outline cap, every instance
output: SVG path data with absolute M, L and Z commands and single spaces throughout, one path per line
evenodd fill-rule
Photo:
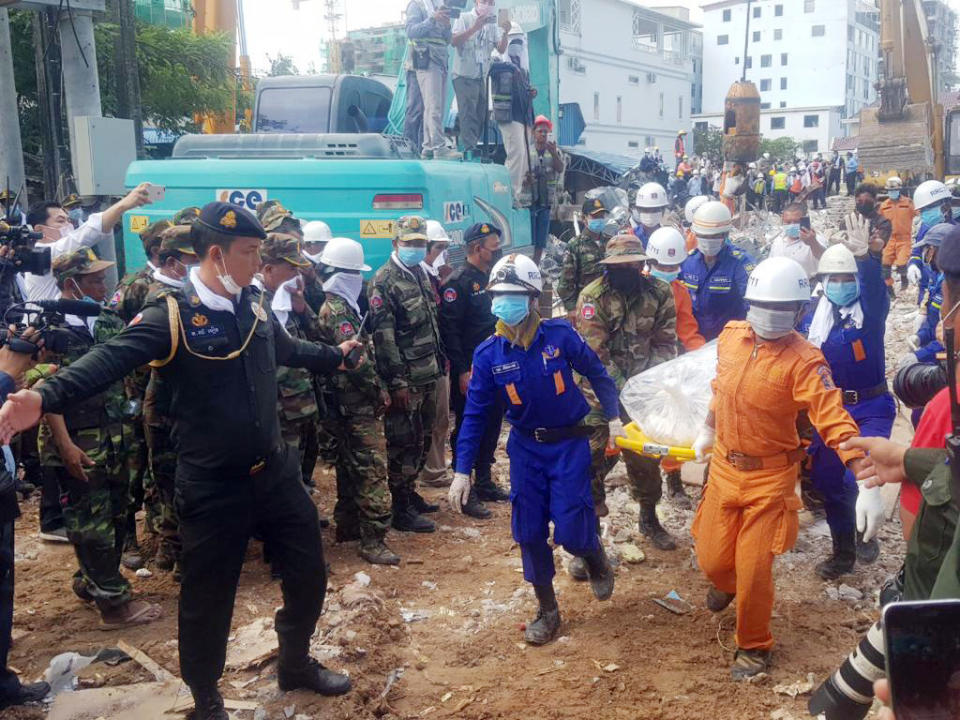
M 261 248 L 261 257 L 263 264 L 277 264 L 283 260 L 296 267 L 308 267 L 311 262 L 303 255 L 300 240 L 292 235 L 280 233 L 269 233 Z
M 192 242 L 191 225 L 174 225 L 163 231 L 160 236 L 160 253 L 178 252 L 191 255 L 197 254 Z
M 174 225 L 192 225 L 199 219 L 201 211 L 199 207 L 191 206 L 182 209 L 175 214 L 172 220 Z
M 90 274 L 104 270 L 114 265 L 114 262 L 99 259 L 90 248 L 82 248 L 74 252 L 58 256 L 53 262 L 51 268 L 57 282 L 61 283 L 65 279 L 77 276 Z
M 608 265 L 626 263 L 643 262 L 648 259 L 641 240 L 632 233 L 621 233 L 607 242 L 604 259 L 600 260 L 600 264 Z
M 415 215 L 400 217 L 396 224 L 395 235 L 396 240 L 428 240 L 426 221 L 421 216 Z
M 271 232 L 277 231 L 280 227 L 281 223 L 287 218 L 292 216 L 292 212 L 286 208 L 278 200 L 268 200 L 257 205 L 256 212 L 257 219 L 259 220 L 265 231 Z
M 582 207 L 582 214 L 585 216 L 589 216 L 601 212 L 605 212 L 607 209 L 600 198 L 591 199 L 585 200 Z
M 464 244 L 467 245 L 478 240 L 480 240 L 492 234 L 502 237 L 502 233 L 501 229 L 492 223 L 476 223 L 467 229 L 464 235 Z
M 4 190 L 0 190 L 0 201 L 12 200 L 16 197 L 16 193 L 11 190 L 7 189 L 2 189 Z
M 79 196 L 75 193 L 71 193 L 62 199 L 61 206 L 65 209 L 70 209 L 81 205 L 81 200 Z
M 162 233 L 175 225 L 170 220 L 164 219 L 155 222 L 147 226 L 140 234 L 141 241 L 145 252 L 149 253 L 154 248 L 160 244 Z
M 256 217 L 244 208 L 230 203 L 215 201 L 204 206 L 196 223 L 216 232 L 233 237 L 251 237 L 261 239 L 266 239 L 266 233 Z
M 952 275 L 960 275 L 960 226 L 955 226 L 945 237 L 938 251 L 936 261 L 937 265 L 942 272 Z

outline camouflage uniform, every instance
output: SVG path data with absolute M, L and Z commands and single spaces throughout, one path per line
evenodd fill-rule
M 396 526 L 398 510 L 407 510 L 415 500 L 416 480 L 424 466 L 430 443 L 435 414 L 435 384 L 441 373 L 442 361 L 436 302 L 431 284 L 420 266 L 409 268 L 402 265 L 395 252 L 375 274 L 369 290 L 370 322 L 377 371 L 391 393 L 405 388 L 409 393 L 409 408 L 405 411 L 391 407 L 385 415 L 384 426 L 387 441 L 388 475 L 394 506 L 394 522 Z M 425 238 L 425 220 L 415 215 L 399 220 L 396 228 L 401 237 Z
M 85 470 L 88 480 L 78 480 L 67 471 L 48 427 L 44 426 L 40 433 L 41 464 L 55 473 L 61 489 L 61 501 L 67 535 L 75 550 L 79 566 L 73 584 L 79 595 L 93 598 L 101 608 L 118 607 L 130 600 L 130 585 L 118 570 L 126 533 L 125 523 L 129 499 L 128 453 L 133 443 L 133 425 L 123 417 L 126 403 L 123 382 L 117 382 L 93 397 L 70 408 L 63 416 L 70 438 L 95 464 Z M 79 324 L 66 323 L 64 327 L 71 337 L 69 347 L 61 356 L 48 353 L 49 361 L 61 367 L 67 367 L 88 352 L 94 345 L 105 342 L 122 331 L 125 323 L 112 310 L 105 309 L 94 322 L 92 334 L 83 318 Z M 90 250 L 84 249 L 55 259 L 53 271 L 59 283 L 65 278 L 96 271 L 114 264 L 97 260 Z
M 325 429 L 336 441 L 337 504 L 334 511 L 338 538 L 347 539 L 357 536 L 365 543 L 384 538 L 391 522 L 391 496 L 387 478 L 385 442 L 378 420 L 383 415 L 378 411 L 382 404 L 381 393 L 384 389 L 370 360 L 371 350 L 367 341 L 366 362 L 355 371 L 336 374 L 327 381 L 327 416 L 323 423 Z M 354 338 L 360 324 L 360 318 L 347 301 L 338 295 L 330 293 L 317 316 L 321 342 L 334 346 Z
M 677 355 L 676 312 L 671 288 L 668 284 L 649 277 L 641 277 L 637 290 L 627 295 L 612 288 L 606 276 L 593 280 L 581 293 L 577 308 L 577 328 L 600 359 L 620 391 L 629 378 Z M 607 424 L 600 404 L 588 383 L 581 383 L 583 392 L 592 406 L 585 423 L 596 428 L 590 440 L 592 456 L 593 494 L 596 507 L 603 508 L 605 501 L 604 479 L 618 458 L 605 456 L 605 450 L 609 436 Z M 662 493 L 658 461 L 630 452 L 624 452 L 632 494 L 642 505 L 655 507 Z M 642 245 L 638 239 L 625 241 L 619 236 L 608 243 L 608 259 L 630 249 L 642 254 Z

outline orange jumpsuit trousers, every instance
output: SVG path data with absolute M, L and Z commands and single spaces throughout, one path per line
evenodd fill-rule
M 894 265 L 903 272 L 907 266 L 911 251 L 912 226 L 915 213 L 913 202 L 909 198 L 901 197 L 896 201 L 888 199 L 880 205 L 879 212 L 891 222 L 892 228 L 890 240 L 884 248 L 882 256 L 882 265 L 888 268 Z M 890 285 L 893 281 L 888 277 L 887 281 Z

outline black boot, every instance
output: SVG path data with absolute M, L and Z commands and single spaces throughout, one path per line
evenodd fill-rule
M 306 689 L 325 696 L 333 696 L 345 694 L 352 688 L 349 676 L 329 670 L 313 658 L 308 657 L 306 663 L 297 669 L 286 667 L 282 659 L 279 664 L 277 678 L 280 689 L 285 692 L 300 689 Z
M 555 637 L 560 625 L 560 616 L 552 583 L 543 585 L 534 585 L 535 593 L 539 604 L 537 616 L 532 622 L 528 623 L 525 632 L 525 641 L 532 645 L 543 645 L 549 642 Z
M 880 553 L 879 543 L 876 537 L 867 542 L 863 542 L 862 537 L 862 533 L 858 532 L 857 537 L 856 555 L 859 562 L 866 564 L 870 564 L 876 561 Z
M 816 565 L 815 569 L 818 576 L 825 580 L 834 580 L 845 574 L 852 572 L 856 559 L 856 531 L 851 531 L 842 535 L 838 535 L 831 530 L 833 545 L 833 553 L 830 558 Z
M 337 523 L 335 530 L 335 541 L 338 543 L 350 542 L 360 540 L 361 536 L 359 528 L 355 525 L 348 526 Z
M 420 515 L 413 507 L 407 498 L 404 497 L 398 500 L 395 499 L 392 516 L 392 527 L 397 530 L 406 532 L 431 533 L 435 531 L 435 524 L 428 519 Z
M 905 270 L 901 270 L 899 273 L 900 277 L 900 291 L 903 292 L 908 289 L 909 285 L 909 281 Z
M 431 503 L 422 497 L 418 492 L 415 491 L 410 494 L 410 501 L 413 508 L 420 514 L 436 513 L 440 510 L 439 505 Z
M 480 501 L 476 487 L 472 486 L 469 492 L 468 499 L 462 510 L 464 514 L 477 519 L 487 519 L 492 516 L 492 512 Z
M 678 507 L 685 509 L 692 509 L 692 502 L 686 492 L 682 482 L 680 470 L 674 470 L 666 473 L 666 483 L 670 500 Z
M 677 549 L 676 543 L 673 537 L 662 527 L 656 514 L 656 509 L 655 505 L 647 504 L 641 504 L 639 525 L 640 531 L 643 535 L 650 539 L 654 546 L 658 549 L 668 551 Z
M 490 467 L 477 469 L 474 486 L 479 500 L 486 502 L 506 502 L 510 500 L 510 495 L 502 489 L 493 481 Z
M 904 589 L 904 581 L 905 571 L 902 565 L 897 573 L 887 578 L 881 587 L 879 594 L 879 601 L 881 608 L 893 602 L 897 602 L 901 601 Z
M 195 709 L 190 716 L 190 720 L 229 720 L 229 716 L 224 707 L 223 699 L 215 685 L 214 686 L 202 688 L 191 688 L 192 693 L 195 705 Z
M 601 542 L 597 550 L 584 557 L 592 590 L 597 599 L 603 601 L 610 598 L 614 589 L 615 579 L 614 573 Z
M 359 548 L 359 556 L 371 564 L 380 565 L 400 565 L 401 558 L 386 545 L 382 537 L 371 537 L 362 539 Z
M 45 682 L 38 682 L 36 683 L 20 685 L 17 691 L 11 695 L 7 696 L 0 696 L 0 709 L 32 703 L 38 703 L 44 699 L 49 693 L 51 688 L 49 684 Z

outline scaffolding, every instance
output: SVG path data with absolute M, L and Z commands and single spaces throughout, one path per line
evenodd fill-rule
M 190 0 L 134 0 L 136 18 L 140 21 L 156 25 L 164 25 L 171 28 L 189 28 L 192 22 L 193 14 Z
M 380 27 L 352 30 L 347 33 L 347 39 L 343 44 L 345 49 L 349 50 L 350 62 L 344 62 L 345 70 L 362 74 L 376 74 L 396 76 L 399 72 L 404 56 L 407 40 L 404 25 L 388 25 Z

